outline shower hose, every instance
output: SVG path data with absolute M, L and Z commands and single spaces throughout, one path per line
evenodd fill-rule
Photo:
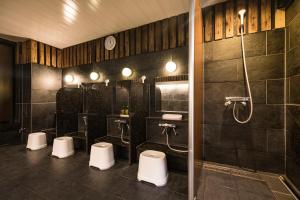
M 168 128 L 169 127 L 165 127 L 163 130 L 162 134 L 166 134 L 166 142 L 169 149 L 176 152 L 182 153 L 186 153 L 189 151 L 187 150 L 179 150 L 171 147 L 169 143 Z M 175 128 L 172 128 L 174 133 L 175 133 L 176 136 L 176 132 Z
M 239 123 L 244 124 L 249 122 L 252 116 L 253 112 L 253 104 L 252 95 L 250 87 L 248 74 L 246 62 L 245 48 L 244 41 L 244 25 L 241 25 L 241 34 L 242 52 L 242 56 L 244 69 L 247 86 L 247 89 L 249 97 L 250 105 L 250 112 L 248 118 L 246 120 L 242 121 L 238 119 L 238 112 L 236 112 L 236 103 L 238 102 L 234 102 L 233 109 L 233 115 L 235 120 Z
M 121 125 L 121 141 L 126 144 L 129 144 L 129 141 L 126 141 L 124 138 L 124 127 L 123 126 L 125 125 Z M 129 127 L 128 126 L 128 128 L 129 128 Z

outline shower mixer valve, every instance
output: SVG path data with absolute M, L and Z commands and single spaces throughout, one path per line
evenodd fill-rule
M 248 97 L 225 97 L 225 101 L 224 105 L 227 106 L 231 105 L 233 103 L 240 103 L 244 106 L 246 106 L 248 101 L 250 101 L 250 98 Z

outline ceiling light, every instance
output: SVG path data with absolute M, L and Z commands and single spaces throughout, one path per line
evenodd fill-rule
M 64 81 L 67 83 L 71 83 L 75 80 L 74 79 L 73 75 L 68 74 L 68 76 L 67 74 L 64 78 Z
M 132 70 L 130 68 L 126 67 L 124 69 L 123 67 L 122 74 L 122 75 L 126 77 L 130 77 L 132 74 Z
M 172 61 L 171 61 L 167 62 L 167 63 L 165 67 L 167 71 L 171 73 L 177 70 L 175 69 L 177 68 L 176 65 L 176 63 Z
M 93 71 L 93 72 L 90 73 L 90 79 L 94 81 L 98 80 L 99 78 L 99 73 Z

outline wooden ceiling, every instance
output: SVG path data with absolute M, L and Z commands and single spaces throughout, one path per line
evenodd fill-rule
M 188 12 L 189 4 L 189 0 L 0 0 L 0 35 L 14 36 L 33 39 L 59 48 L 63 48 L 125 30 L 173 16 L 183 13 Z

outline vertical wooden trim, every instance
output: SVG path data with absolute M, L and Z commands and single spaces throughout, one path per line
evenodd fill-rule
M 148 51 L 148 25 L 144 25 L 143 27 L 142 25 L 142 53 L 147 53 Z
M 215 7 L 215 40 L 218 40 L 223 38 L 223 4 L 217 4 Z
M 20 64 L 19 60 L 20 58 L 20 52 L 19 43 L 16 43 L 15 48 L 15 64 Z
M 135 40 L 135 29 L 131 29 L 129 35 L 130 33 L 130 55 L 135 55 L 135 47 L 136 49 Z
M 172 48 L 176 48 L 177 46 L 177 17 L 172 17 L 170 18 L 169 19 L 169 47 Z
M 188 47 L 189 43 L 189 13 L 185 13 L 187 14 L 184 14 L 185 18 L 185 37 L 186 35 L 185 39 L 185 43 Z
M 271 19 L 271 0 L 261 0 L 261 31 L 271 30 L 271 24 L 272 26 Z
M 119 58 L 119 34 L 117 33 L 118 34 L 114 34 L 114 36 L 116 39 L 116 44 L 114 50 L 114 55 L 115 53 L 114 58 L 117 59 Z
M 120 42 L 119 49 L 119 56 L 120 58 L 124 57 L 124 41 L 125 43 L 124 38 L 124 32 L 120 32 L 119 35 Z
M 213 7 L 207 7 L 209 8 L 205 8 L 205 36 L 205 41 L 208 42 L 213 40 Z
M 36 51 L 38 51 L 37 42 L 38 41 L 31 40 L 31 57 L 30 59 L 31 63 L 37 63 L 38 58 L 37 57 L 38 52 Z
M 114 59 L 114 56 L 115 52 L 114 54 L 115 48 L 113 48 L 113 49 L 108 51 L 109 53 L 109 58 L 110 60 Z
M 275 29 L 281 28 L 285 27 L 285 10 L 283 9 L 276 9 L 275 14 Z
M 148 40 L 149 46 L 148 48 L 149 52 L 153 52 L 155 49 L 155 25 L 156 24 L 152 23 L 150 25 L 149 23 L 148 29 L 149 27 L 148 36 Z
M 88 45 L 86 41 L 85 43 L 83 43 L 84 50 L 83 54 L 84 52 L 84 63 L 82 64 L 87 64 L 88 62 Z
M 162 49 L 164 50 L 169 49 L 169 26 L 168 19 L 166 19 L 162 21 Z
M 81 51 L 81 46 L 79 45 L 75 45 L 77 46 L 76 57 L 76 61 L 77 65 L 81 65 L 81 61 L 80 57 Z
M 51 64 L 54 68 L 55 67 L 57 66 L 56 55 L 56 48 L 54 47 L 50 47 L 52 48 L 51 51 L 51 55 L 52 53 L 51 58 Z
M 51 49 L 49 45 L 46 45 L 46 64 L 47 66 L 51 66 Z
M 72 67 L 76 65 L 73 65 L 73 48 L 71 47 L 67 48 L 69 49 L 69 66 Z
M 126 30 L 124 33 L 124 42 L 125 52 L 125 56 L 129 56 L 130 54 L 130 39 L 129 30 Z
M 162 29 L 161 24 L 162 26 L 161 22 L 162 23 L 161 21 L 157 21 L 156 23 L 155 21 L 155 51 L 161 51 L 162 47 Z
M 141 35 L 141 27 L 137 27 L 136 30 L 136 54 L 140 54 L 141 52 L 141 42 L 142 44 Z
M 96 62 L 100 62 L 100 39 L 97 39 L 96 42 L 96 53 L 95 51 L 96 55 Z M 117 42 L 118 44 L 118 41 Z
M 61 49 L 57 49 L 57 67 L 60 68 L 62 67 L 62 50 Z
M 77 62 L 77 46 L 73 46 L 72 49 L 73 47 L 73 66 L 77 66 L 78 65 Z
M 258 0 L 249 0 L 248 15 L 248 32 L 250 33 L 254 33 L 258 31 Z
M 245 1 L 246 0 L 239 0 L 235 1 L 237 2 L 237 12 L 242 9 L 246 9 L 249 12 L 247 9 L 247 5 Z M 236 21 L 237 23 L 236 22 L 237 30 L 237 34 L 240 35 L 241 28 L 240 24 L 241 26 L 241 22 L 240 19 L 238 15 L 238 13 L 235 14 Z M 244 20 L 245 27 L 244 25 L 245 31 L 246 34 L 248 31 L 248 25 L 247 27 L 248 20 L 247 20 L 249 13 L 247 15 L 247 12 Z
M 27 42 L 25 41 L 23 42 L 22 43 L 22 55 L 21 53 L 22 57 L 22 64 L 26 64 L 27 60 Z
M 40 42 L 39 45 L 39 64 L 44 65 L 45 63 L 45 49 L 44 44 Z
M 185 21 L 184 14 L 182 14 L 178 16 L 177 19 L 178 23 L 177 26 L 178 42 L 178 47 L 184 46 L 185 44 L 185 26 L 184 28 Z
M 226 29 L 226 38 L 233 37 L 234 35 L 234 1 L 232 0 L 226 2 L 226 19 L 225 23 Z
M 26 43 L 26 63 L 31 63 L 31 40 L 27 40 Z
M 89 41 L 87 44 L 87 64 L 91 64 L 92 62 L 92 53 L 94 41 Z
M 104 45 L 104 38 L 101 38 L 100 41 L 100 60 L 103 61 L 104 61 L 105 56 L 105 52 L 104 48 L 105 50 Z
M 85 56 L 84 55 L 84 51 L 85 47 L 84 49 L 85 44 L 84 43 L 80 44 L 81 48 L 80 57 L 81 63 L 82 65 L 85 64 L 84 60 L 85 62 L 84 58 Z

